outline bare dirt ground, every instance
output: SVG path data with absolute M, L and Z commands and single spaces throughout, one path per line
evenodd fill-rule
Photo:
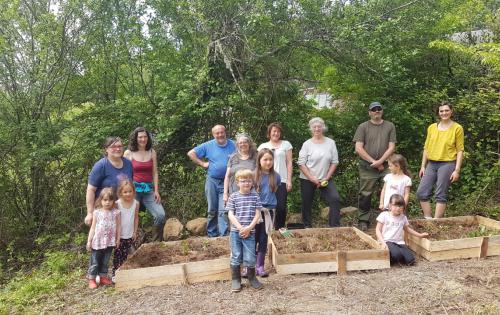
M 246 286 L 240 293 L 230 293 L 230 283 L 226 281 L 188 285 L 152 287 L 117 293 L 113 288 L 86 289 L 86 282 L 83 278 L 63 293 L 46 301 L 45 312 L 63 314 L 500 314 L 500 256 L 480 260 L 475 259 L 429 262 L 420 259 L 415 267 L 394 267 L 390 269 L 365 272 L 351 272 L 345 276 L 338 276 L 334 273 L 291 275 L 282 276 L 275 274 L 263 279 L 264 289 L 257 292 Z

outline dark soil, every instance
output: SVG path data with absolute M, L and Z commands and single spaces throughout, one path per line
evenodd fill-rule
M 230 255 L 229 238 L 225 237 L 217 238 L 191 238 L 186 240 L 171 242 L 150 243 L 144 244 L 127 260 L 125 264 L 121 266 L 121 269 L 132 269 L 157 266 L 180 263 L 216 259 L 222 257 L 227 257 Z
M 466 238 L 500 234 L 500 230 L 495 230 L 476 223 L 463 223 L 443 222 L 427 220 L 428 221 L 422 221 L 412 221 L 411 226 L 416 230 L 420 232 L 425 232 L 429 233 L 428 240 L 446 240 Z
M 347 229 L 309 229 L 305 230 L 296 230 L 292 231 L 293 237 L 286 238 L 278 232 L 272 233 L 272 238 L 279 254 L 291 254 L 306 253 L 353 250 L 359 250 L 372 249 L 372 247 L 360 238 L 353 230 Z

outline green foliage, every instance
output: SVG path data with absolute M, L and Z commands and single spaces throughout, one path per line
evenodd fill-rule
M 473 237 L 490 236 L 500 234 L 500 231 L 496 229 L 488 229 L 487 227 L 483 225 L 479 225 L 479 226 L 476 230 L 472 231 L 467 234 L 467 237 Z

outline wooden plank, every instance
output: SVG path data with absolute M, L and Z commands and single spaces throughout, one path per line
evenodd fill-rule
M 500 255 L 500 235 L 492 235 L 494 236 L 490 236 L 488 244 L 488 256 L 493 256 Z
M 182 264 L 182 271 L 184 280 L 184 284 L 189 284 L 189 282 L 186 268 L 186 264 Z
M 338 250 L 336 260 L 337 258 L 338 269 L 337 273 L 340 275 L 344 275 L 347 274 L 347 268 L 346 253 L 343 251 L 339 251 Z
M 121 270 L 117 270 L 115 280 L 116 284 L 115 286 L 117 290 L 123 290 L 139 288 L 149 286 L 173 285 L 187 283 L 194 283 L 207 281 L 226 280 L 230 279 L 230 269 L 229 267 L 230 259 L 228 258 L 202 261 L 160 266 L 135 269 Z
M 276 267 L 277 265 L 277 259 L 278 255 L 276 247 L 272 239 L 272 237 L 270 237 L 270 243 L 271 247 L 270 248 L 273 254 L 272 255 L 272 265 Z
M 359 250 L 347 251 L 346 253 L 347 261 L 368 260 L 382 260 L 389 259 L 389 251 L 387 250 L 374 249 L 370 250 Z
M 334 272 L 338 272 L 339 267 L 336 261 L 331 262 L 309 263 L 289 264 L 283 265 L 279 265 L 275 267 L 278 274 L 294 274 L 311 273 Z M 365 260 L 361 261 L 346 261 L 346 271 L 368 270 L 383 269 L 390 268 L 390 264 L 389 260 Z
M 437 261 L 457 259 L 471 258 L 475 258 L 479 257 L 480 252 L 480 248 L 478 247 L 474 247 L 476 248 L 469 248 L 453 250 L 434 252 L 429 252 L 429 258 L 426 257 L 427 260 L 432 261 Z
M 431 246 L 431 242 L 429 239 L 425 238 L 420 238 L 415 236 L 408 233 L 408 234 L 406 237 L 406 238 L 409 242 L 408 243 L 412 243 L 416 244 L 426 250 L 429 251 Z
M 336 261 L 329 262 L 309 263 L 287 264 L 283 265 L 278 265 L 275 267 L 278 274 L 295 274 L 310 273 L 333 272 L 337 272 L 338 268 L 338 265 Z
M 380 248 L 380 244 L 374 239 L 369 235 L 363 232 L 355 227 L 352 227 L 352 229 L 361 239 L 367 243 L 373 248 Z
M 184 283 L 184 278 L 182 274 L 182 265 L 179 264 L 175 265 L 163 266 L 124 270 L 117 270 L 115 278 L 115 288 L 118 290 L 122 290 L 139 288 L 147 286 L 155 286 L 179 284 Z
M 204 261 L 190 262 L 186 264 L 186 268 L 188 277 L 188 282 L 193 283 L 222 280 L 228 280 L 231 278 L 230 269 L 230 258 L 221 258 L 223 259 L 208 260 Z
M 476 217 L 478 224 L 481 224 L 486 226 L 487 227 L 500 230 L 500 221 L 498 221 L 488 218 L 480 216 L 476 216 Z
M 407 246 L 413 251 L 422 257 L 426 258 L 424 259 L 430 260 L 430 253 L 428 250 L 421 246 L 421 244 L 414 242 L 414 240 L 413 239 L 409 239 L 408 243 L 407 241 Z
M 277 262 L 279 265 L 284 264 L 307 263 L 311 263 L 331 261 L 336 261 L 337 256 L 336 252 L 317 252 L 313 253 L 309 253 L 287 254 L 282 254 L 278 256 Z
M 480 251 L 479 258 L 483 258 L 487 257 L 488 249 L 488 247 L 489 237 L 483 237 L 482 240 L 482 242 L 480 246 Z
M 436 241 L 431 241 L 430 246 L 428 250 L 432 252 L 441 251 L 454 250 L 459 249 L 463 249 L 481 246 L 482 237 L 477 237 L 473 238 L 468 238 L 456 239 Z
M 268 254 L 268 258 L 271 263 L 272 263 L 273 252 L 272 249 L 272 239 L 270 234 L 268 234 L 268 249 L 269 247 Z
M 383 260 L 365 260 L 351 261 L 347 261 L 347 271 L 368 270 L 379 269 L 383 269 L 390 268 L 390 263 L 389 259 L 385 259 Z

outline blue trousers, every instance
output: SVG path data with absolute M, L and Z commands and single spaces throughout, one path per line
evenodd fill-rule
M 210 237 L 224 236 L 228 235 L 228 220 L 227 213 L 224 208 L 223 194 L 224 184 L 224 179 L 220 179 L 214 178 L 207 176 L 205 184 L 205 194 L 207 201 L 208 206 L 207 223 L 207 235 Z
M 92 249 L 89 266 L 88 273 L 88 279 L 95 279 L 98 273 L 100 277 L 107 277 L 108 273 L 108 267 L 109 263 L 114 247 L 109 247 L 102 249 Z
M 154 199 L 154 193 L 155 192 L 151 191 L 146 193 L 142 192 L 137 192 L 135 197 L 138 202 L 140 202 L 143 207 L 153 216 L 154 220 L 153 226 L 159 226 L 163 227 L 165 220 L 165 211 L 161 203 L 156 203 Z
M 230 236 L 231 255 L 230 262 L 230 266 L 240 266 L 242 263 L 244 267 L 254 268 L 256 263 L 255 242 L 255 232 L 253 232 L 245 239 L 240 236 L 238 231 L 231 231 Z

